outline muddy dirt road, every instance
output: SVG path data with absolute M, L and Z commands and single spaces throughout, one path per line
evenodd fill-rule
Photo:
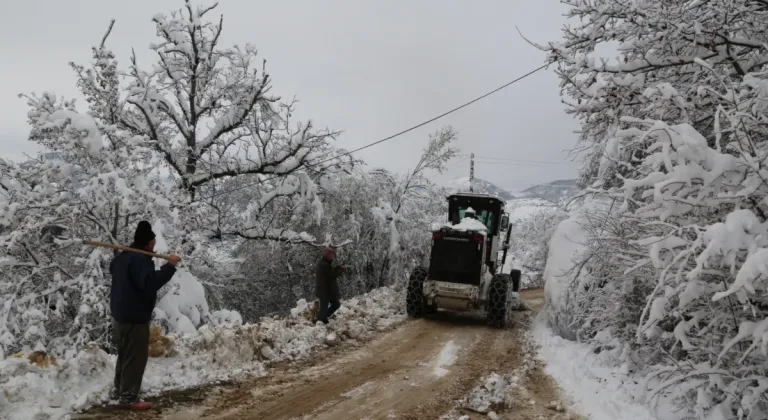
M 466 415 L 476 419 L 488 417 L 461 408 L 460 401 L 490 373 L 495 372 L 502 374 L 517 370 L 523 374 L 520 386 L 513 392 L 514 408 L 493 407 L 502 419 L 572 419 L 572 415 L 546 408 L 553 401 L 560 401 L 557 386 L 531 357 L 535 350 L 522 333 L 528 326 L 532 312 L 515 312 L 515 324 L 511 329 L 497 330 L 486 327 L 482 318 L 441 313 L 434 318 L 408 321 L 396 329 L 357 346 L 340 346 L 299 364 L 273 367 L 269 376 L 229 386 L 214 387 L 181 393 L 171 393 L 156 400 L 157 408 L 149 413 L 137 414 L 101 409 L 94 410 L 77 418 L 86 419 L 146 418 L 157 419 L 364 419 L 436 419 L 449 412 L 455 417 Z M 523 291 L 523 298 L 535 313 L 543 303 L 543 290 Z

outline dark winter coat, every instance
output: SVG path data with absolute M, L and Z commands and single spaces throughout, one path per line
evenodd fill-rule
M 122 324 L 149 324 L 156 301 L 158 290 L 170 281 L 176 270 L 172 264 L 166 264 L 156 271 L 151 257 L 128 251 L 121 251 L 112 261 L 110 265 L 110 272 L 112 276 L 110 306 L 113 319 Z
M 316 295 L 319 299 L 339 299 L 340 295 L 337 281 L 337 277 L 340 276 L 343 271 L 343 267 L 333 267 L 332 262 L 324 258 L 321 258 L 316 268 L 316 287 L 315 291 Z

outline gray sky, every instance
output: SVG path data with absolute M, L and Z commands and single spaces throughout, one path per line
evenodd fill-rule
M 537 43 L 559 39 L 565 7 L 555 0 L 486 0 L 475 2 L 452 0 L 386 1 L 335 0 L 271 1 L 222 0 L 217 11 L 224 14 L 224 44 L 252 42 L 266 60 L 273 82 L 273 92 L 287 98 L 297 96 L 300 101 L 297 117 L 312 119 L 318 125 L 344 131 L 337 144 L 350 150 L 382 138 L 430 118 L 497 87 L 543 64 L 545 55 L 522 40 L 515 27 Z M 16 159 L 37 150 L 27 139 L 26 104 L 17 93 L 51 91 L 69 97 L 79 97 L 68 61 L 89 64 L 91 46 L 99 42 L 111 18 L 118 19 L 109 41 L 124 69 L 132 46 L 146 68 L 155 60 L 147 46 L 156 39 L 151 16 L 183 7 L 183 0 L 151 0 L 115 1 L 93 0 L 24 0 L 5 5 L 0 23 L 0 76 L 0 155 Z M 556 75 L 550 70 L 536 74 L 488 98 L 432 124 L 357 154 L 371 165 L 404 172 L 414 165 L 429 133 L 448 123 L 459 131 L 461 151 L 498 159 L 478 159 L 475 175 L 512 190 L 551 180 L 576 177 L 577 164 L 568 162 L 565 151 L 575 146 L 577 122 L 563 112 Z M 455 162 L 444 178 L 468 176 L 468 162 Z M 503 159 L 561 162 L 557 164 L 531 163 L 524 165 Z

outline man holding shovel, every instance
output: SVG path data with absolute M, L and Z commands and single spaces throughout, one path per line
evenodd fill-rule
M 319 305 L 317 315 L 317 320 L 327 324 L 329 319 L 340 306 L 340 295 L 337 281 L 337 277 L 343 273 L 346 267 L 342 265 L 335 267 L 333 265 L 336 255 L 335 249 L 331 247 L 326 247 L 316 268 L 316 295 L 319 300 Z
M 118 399 L 121 406 L 133 410 L 147 410 L 152 407 L 151 403 L 140 401 L 139 396 L 144 371 L 147 363 L 150 332 L 149 323 L 157 298 L 157 291 L 171 280 L 181 259 L 174 255 L 168 257 L 168 263 L 156 271 L 151 256 L 129 251 L 121 251 L 110 264 L 110 272 L 112 277 L 110 306 L 113 319 L 113 334 L 118 353 L 115 371 L 114 388 L 111 395 L 113 399 Z M 141 221 L 138 225 L 130 248 L 154 253 L 155 235 L 148 221 Z

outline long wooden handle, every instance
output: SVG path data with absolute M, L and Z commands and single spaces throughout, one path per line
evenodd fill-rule
M 86 240 L 82 240 L 83 244 L 93 246 L 102 247 L 120 250 L 134 252 L 160 259 L 169 260 L 172 256 L 165 254 L 161 254 L 132 248 L 125 246 L 102 242 Z

